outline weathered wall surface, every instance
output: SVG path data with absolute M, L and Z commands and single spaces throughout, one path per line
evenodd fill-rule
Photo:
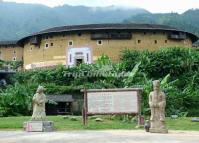
M 22 61 L 23 59 L 23 48 L 18 46 L 8 46 L 10 45 L 6 46 L 2 45 L 2 47 L 0 44 L 0 59 L 6 61 L 16 61 L 14 60 L 18 61 Z
M 164 32 L 148 32 L 144 33 L 140 32 L 133 32 L 132 39 L 128 40 L 102 40 L 102 45 L 98 45 L 97 40 L 91 40 L 91 37 L 89 33 L 81 33 L 81 37 L 78 33 L 64 35 L 60 34 L 48 36 L 48 40 L 44 35 L 39 46 L 34 46 L 27 42 L 24 46 L 24 67 L 30 64 L 39 63 L 42 65 L 44 61 L 48 65 L 67 64 L 67 52 L 68 48 L 80 48 L 87 47 L 92 49 L 92 53 L 93 61 L 97 60 L 97 58 L 104 54 L 108 55 L 113 61 L 118 61 L 120 57 L 121 51 L 126 49 L 135 50 L 156 50 L 164 47 L 179 46 L 188 47 L 192 47 L 191 39 L 188 38 L 184 40 L 174 40 L 168 39 L 168 34 Z M 71 46 L 68 45 L 69 41 L 73 41 L 73 45 Z M 48 44 L 48 47 L 45 45 Z

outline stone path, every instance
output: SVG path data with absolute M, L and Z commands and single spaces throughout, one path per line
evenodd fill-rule
M 0 143 L 199 143 L 199 132 L 194 132 L 176 131 L 172 131 L 171 130 L 169 134 L 155 134 L 147 133 L 143 131 L 120 130 L 119 130 L 105 130 L 101 131 L 65 131 L 61 132 L 41 133 L 29 133 L 21 131 L 0 131 Z

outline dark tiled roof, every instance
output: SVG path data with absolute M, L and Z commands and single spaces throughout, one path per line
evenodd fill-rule
M 47 96 L 47 100 L 51 100 L 55 102 L 73 102 L 74 100 L 72 96 L 73 95 L 47 95 L 46 98 Z
M 16 45 L 17 43 L 17 41 L 0 41 L 0 45 L 4 46 L 9 45 Z
M 23 38 L 24 39 L 19 40 L 18 43 L 23 43 L 24 40 L 30 37 L 35 36 L 51 33 L 69 32 L 76 31 L 92 31 L 109 30 L 156 30 L 171 31 L 175 31 L 184 32 L 186 31 L 179 30 L 179 29 L 164 25 L 146 24 L 89 24 L 85 25 L 76 25 L 68 26 L 56 27 L 44 30 L 33 34 Z M 188 34 L 191 38 L 193 42 L 197 41 L 198 39 L 198 37 L 192 33 L 186 32 Z
M 36 34 L 42 34 L 56 32 L 73 31 L 83 31 L 100 30 L 109 30 L 114 29 L 112 30 L 119 29 L 117 30 L 121 29 L 123 30 L 124 29 L 134 30 L 137 29 L 151 29 L 156 30 L 160 29 L 167 30 L 177 30 L 176 28 L 168 27 L 170 26 L 160 25 L 144 24 L 90 24 L 86 25 L 78 25 L 68 26 L 56 27 L 44 30 L 34 34 L 38 35 Z

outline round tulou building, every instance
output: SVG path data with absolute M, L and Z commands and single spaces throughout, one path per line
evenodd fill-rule
M 88 25 L 80 25 L 57 27 L 45 30 L 20 39 L 17 43 L 19 46 L 23 48 L 23 55 L 24 69 L 29 70 L 27 69 L 41 68 L 55 66 L 60 64 L 63 65 L 72 66 L 77 65 L 81 63 L 88 63 L 86 64 L 94 63 L 100 56 L 104 54 L 109 56 L 113 61 L 117 61 L 120 59 L 121 51 L 126 49 L 133 50 L 156 50 L 161 48 L 170 47 L 191 47 L 194 42 L 198 40 L 197 36 L 191 33 L 180 30 L 167 26 L 162 25 L 140 24 L 90 24 Z
M 17 41 L 0 41 L 0 60 L 7 61 L 23 61 L 23 48 L 18 45 L 17 46 Z

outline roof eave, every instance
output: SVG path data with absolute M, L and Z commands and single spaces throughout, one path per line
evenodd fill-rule
M 21 46 L 25 45 L 24 44 L 24 41 L 29 38 L 35 36 L 39 36 L 47 34 L 51 34 L 66 32 L 84 31 L 91 31 L 108 30 L 154 30 L 171 31 L 176 31 L 183 32 L 187 33 L 190 37 L 193 43 L 197 41 L 199 38 L 195 35 L 192 33 L 176 29 L 171 27 L 170 29 L 170 27 L 166 28 L 149 27 L 143 28 L 145 27 L 140 28 L 124 27 L 100 27 L 92 28 L 94 27 L 89 28 L 85 27 L 87 28 L 75 28 L 69 29 L 55 30 L 48 29 L 37 33 L 33 33 L 33 34 L 28 36 L 21 39 L 16 43 Z

